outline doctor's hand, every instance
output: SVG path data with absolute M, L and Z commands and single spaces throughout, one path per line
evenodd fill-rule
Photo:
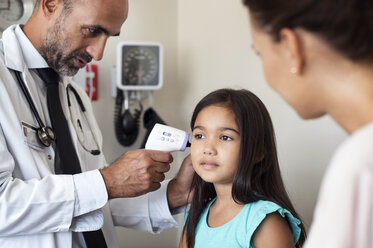
M 101 170 L 100 171 L 103 177 L 107 190 L 109 199 L 123 197 L 133 197 L 145 194 L 146 193 L 157 190 L 162 185 L 160 184 L 165 178 L 164 173 L 170 170 L 170 164 L 173 160 L 173 158 L 169 152 L 165 152 L 150 150 L 134 150 L 126 153 L 109 166 Z
M 170 181 L 168 185 L 167 192 L 168 203 L 170 210 L 187 204 L 192 198 L 193 192 L 190 192 L 190 188 L 193 178 L 195 172 L 193 168 L 192 163 L 191 157 L 189 154 L 184 160 L 175 178 Z

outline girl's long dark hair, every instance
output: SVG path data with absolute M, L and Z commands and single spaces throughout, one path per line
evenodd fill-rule
M 246 204 L 260 200 L 268 200 L 276 203 L 282 207 L 290 211 L 296 218 L 300 219 L 291 202 L 285 189 L 281 176 L 277 155 L 274 131 L 271 119 L 267 110 L 259 98 L 249 91 L 245 90 L 221 89 L 207 94 L 197 105 L 193 113 L 191 121 L 191 129 L 193 130 L 196 119 L 201 110 L 209 106 L 214 105 L 222 106 L 232 110 L 235 115 L 236 122 L 239 128 L 241 140 L 237 170 L 235 174 L 232 189 L 232 195 L 234 200 L 238 203 Z M 195 173 L 193 180 L 191 189 L 194 193 L 189 212 L 184 228 L 187 242 L 189 248 L 193 247 L 195 242 L 195 233 L 199 218 L 202 212 L 210 201 L 216 196 L 216 192 L 212 183 L 205 182 Z M 306 235 L 304 225 L 300 223 L 301 231 L 301 236 L 295 247 L 301 247 L 305 241 Z

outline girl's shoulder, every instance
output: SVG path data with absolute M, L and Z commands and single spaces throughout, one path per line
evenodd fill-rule
M 251 243 L 253 235 L 255 231 L 269 214 L 276 212 L 281 216 L 286 219 L 289 224 L 292 231 L 294 242 L 297 242 L 300 236 L 301 229 L 299 228 L 300 221 L 293 216 L 290 212 L 273 202 L 260 200 L 252 203 L 246 204 L 235 217 L 224 225 L 214 228 L 209 227 L 207 223 L 207 218 L 210 206 L 216 200 L 214 199 L 208 203 L 206 207 L 200 215 L 199 222 L 196 229 L 196 247 L 253 247 Z M 187 213 L 184 220 L 186 220 L 188 213 Z M 211 244 L 217 244 L 215 246 Z
M 245 205 L 245 213 L 246 215 L 245 219 L 247 224 L 246 227 L 247 227 L 246 231 L 248 236 L 252 237 L 255 231 L 267 216 L 268 215 L 275 212 L 279 213 L 282 218 L 286 218 L 287 222 L 289 225 L 292 232 L 294 243 L 296 243 L 300 237 L 301 231 L 300 225 L 301 221 L 293 216 L 290 211 L 281 207 L 277 204 L 271 201 L 262 200 L 258 200 L 258 201 L 251 203 Z

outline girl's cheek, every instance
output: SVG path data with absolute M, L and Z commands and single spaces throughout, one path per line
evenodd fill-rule
M 198 149 L 196 144 L 192 142 L 190 153 L 191 153 L 191 157 L 193 166 L 195 169 L 195 166 L 198 162 Z

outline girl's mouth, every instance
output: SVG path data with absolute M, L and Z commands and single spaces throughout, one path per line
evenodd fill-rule
M 218 164 L 211 162 L 203 162 L 202 161 L 201 166 L 208 170 L 214 169 L 218 167 Z

